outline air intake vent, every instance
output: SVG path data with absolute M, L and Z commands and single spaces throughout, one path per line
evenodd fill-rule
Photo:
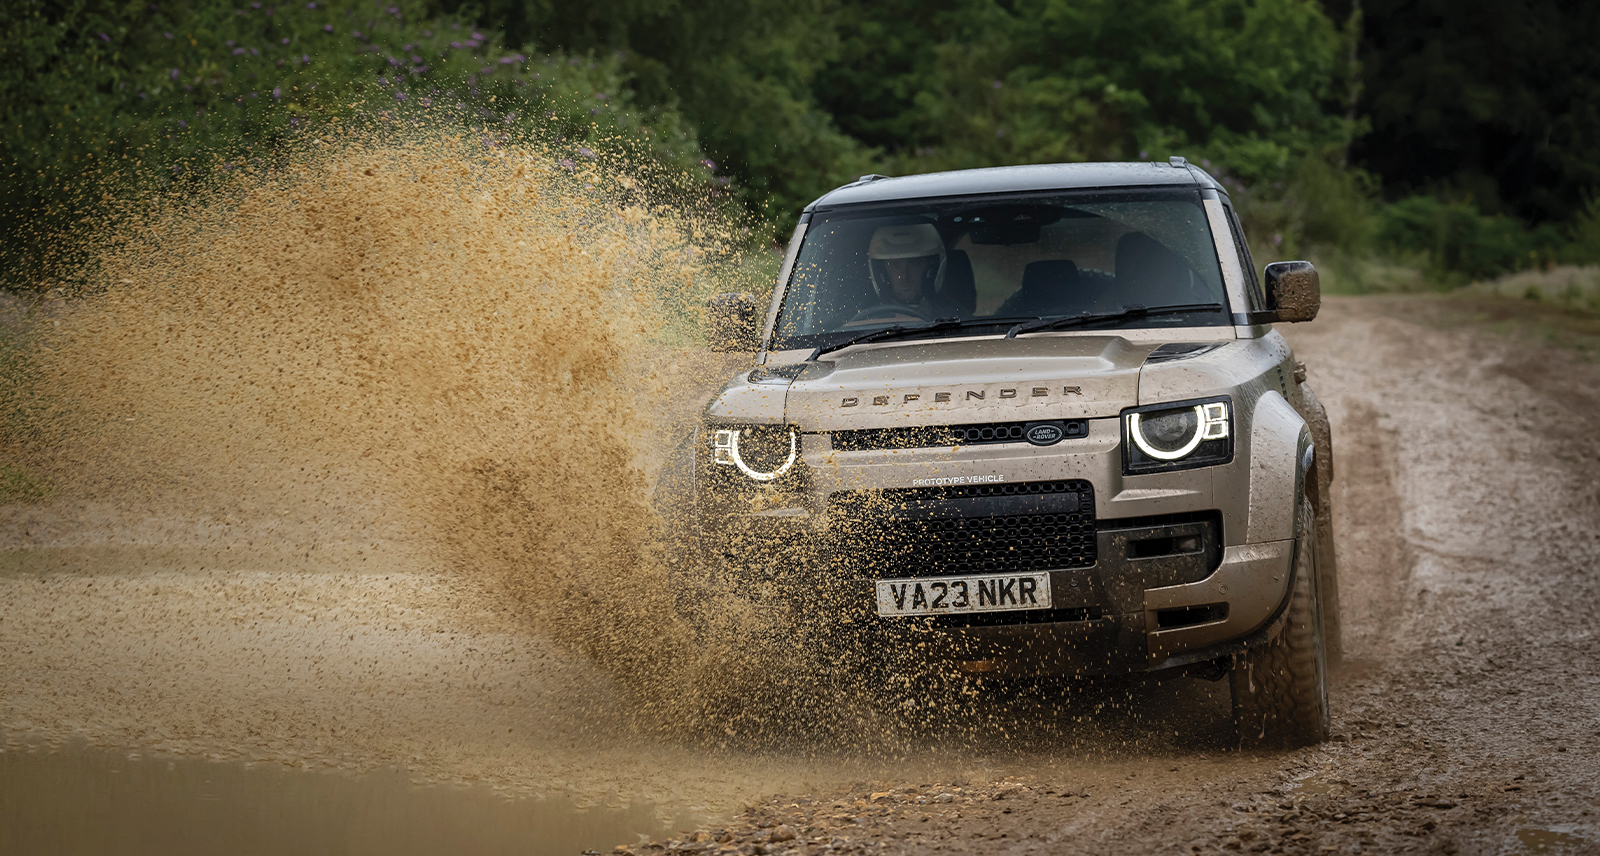
M 1097 555 L 1093 488 L 1084 480 L 888 490 L 834 494 L 830 501 L 838 558 L 859 574 L 878 577 L 895 577 L 1040 571 L 1093 566 Z

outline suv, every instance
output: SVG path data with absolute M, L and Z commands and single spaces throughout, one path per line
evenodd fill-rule
M 1329 492 L 1332 475 L 1329 422 L 1276 323 L 1313 320 L 1321 303 L 1317 273 L 1306 261 L 1274 262 L 1259 280 L 1226 190 L 1207 173 L 1175 157 L 1170 162 L 1022 166 L 900 177 L 866 176 L 816 199 L 800 216 L 764 321 L 752 295 L 718 295 L 708 309 L 712 349 L 757 352 L 754 368 L 739 372 L 716 394 L 657 494 L 695 539 L 702 585 L 732 586 L 791 610 L 824 596 L 832 619 L 878 632 L 870 643 L 954 672 L 1005 678 L 1187 672 L 1231 679 L 1235 719 L 1245 742 L 1296 745 L 1323 741 L 1329 729 L 1325 673 L 1340 633 Z

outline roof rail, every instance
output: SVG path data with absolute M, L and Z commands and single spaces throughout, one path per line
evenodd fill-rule
M 1176 168 L 1185 168 L 1189 165 L 1185 157 L 1179 156 L 1169 157 L 1169 164 Z

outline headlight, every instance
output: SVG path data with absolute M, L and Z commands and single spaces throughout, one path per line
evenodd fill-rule
M 798 437 L 793 428 L 786 426 L 735 427 L 711 430 L 713 458 L 714 464 L 735 468 L 750 479 L 765 483 L 780 478 L 794 466 L 798 456 Z
M 1125 473 L 1134 474 L 1192 468 L 1226 463 L 1232 460 L 1231 399 L 1221 398 L 1135 408 L 1123 412 L 1124 455 Z

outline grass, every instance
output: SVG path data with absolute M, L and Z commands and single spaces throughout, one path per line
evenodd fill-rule
M 1441 294 L 1399 295 L 1374 296 L 1374 299 L 1393 301 L 1395 315 L 1427 325 L 1442 328 L 1470 327 L 1493 334 L 1556 347 L 1574 352 L 1587 361 L 1600 362 L 1600 312 L 1588 308 L 1519 297 L 1504 296 L 1493 291 L 1468 289 Z
M 1470 294 L 1521 299 L 1527 301 L 1600 314 L 1600 266 L 1578 266 L 1562 265 L 1546 269 L 1525 271 L 1507 275 L 1488 282 L 1476 283 L 1463 290 Z

